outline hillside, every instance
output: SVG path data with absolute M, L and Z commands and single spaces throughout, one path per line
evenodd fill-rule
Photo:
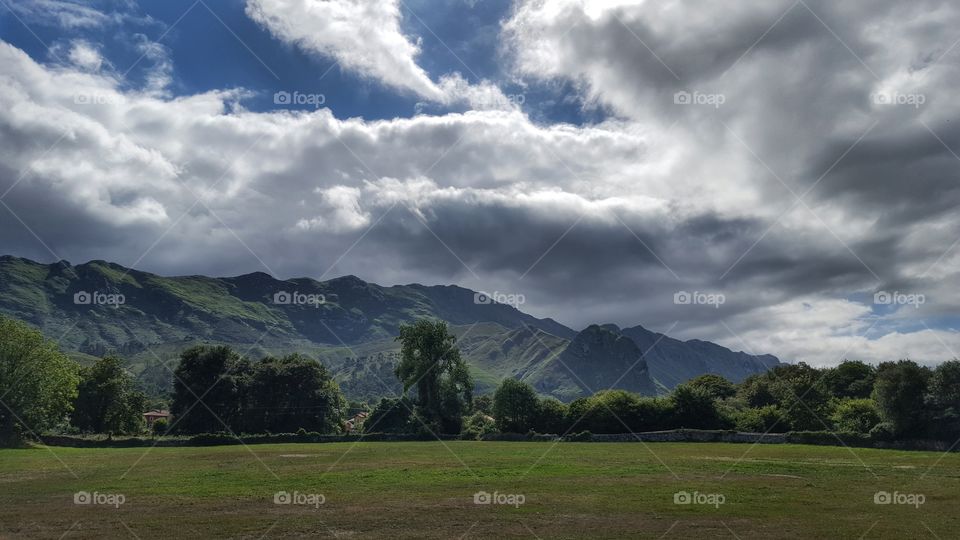
M 538 319 L 505 304 L 475 302 L 475 291 L 455 286 L 398 285 L 385 288 L 350 275 L 322 282 L 307 278 L 279 280 L 261 272 L 222 279 L 202 276 L 164 277 L 97 260 L 75 266 L 65 261 L 47 265 L 6 255 L 0 258 L 0 312 L 34 324 L 82 363 L 111 352 L 126 357 L 143 386 L 154 395 L 162 395 L 171 385 L 168 364 L 184 348 L 197 343 L 228 344 L 253 357 L 298 351 L 320 359 L 332 370 L 349 398 L 372 399 L 400 391 L 392 372 L 398 345 L 394 340 L 400 324 L 425 316 L 449 322 L 473 371 L 479 392 L 491 391 L 504 376 L 527 380 L 541 392 L 566 400 L 611 386 L 651 394 L 703 373 L 717 373 L 736 381 L 777 364 L 773 356 L 754 357 L 702 341 L 683 342 L 636 327 L 622 330 L 611 325 L 593 326 L 579 333 L 551 319 Z

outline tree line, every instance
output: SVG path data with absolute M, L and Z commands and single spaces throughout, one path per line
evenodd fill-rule
M 867 434 L 880 439 L 933 439 L 953 441 L 960 437 L 960 360 L 948 361 L 932 369 L 908 360 L 873 365 L 848 360 L 835 367 L 818 369 L 804 364 L 783 365 L 735 384 L 717 375 L 703 375 L 680 385 L 667 395 L 647 397 L 620 390 L 607 390 L 566 403 L 540 395 L 527 383 L 512 379 L 502 381 L 493 395 L 474 396 L 472 377 L 445 322 L 422 320 L 400 328 L 401 351 L 394 373 L 404 389 L 399 397 L 380 399 L 362 426 L 367 433 L 457 434 L 470 439 L 493 433 L 623 433 L 678 429 L 732 429 L 748 432 L 828 431 Z M 322 363 L 298 354 L 251 361 L 225 346 L 196 346 L 182 352 L 173 374 L 174 385 L 170 403 L 172 422 L 154 424 L 159 433 L 188 434 L 227 432 L 239 434 L 313 432 L 326 434 L 343 432 L 347 403 L 336 382 Z M 86 367 L 79 367 L 36 330 L 16 320 L 0 317 L 0 443 L 7 446 L 52 430 L 119 435 L 143 433 L 147 400 L 120 359 L 107 356 Z

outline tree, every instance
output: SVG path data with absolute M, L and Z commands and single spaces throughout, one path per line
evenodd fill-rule
M 493 399 L 491 395 L 483 395 L 474 397 L 471 410 L 475 412 L 480 412 L 487 415 L 492 415 Z
M 65 420 L 71 409 L 76 393 L 79 379 L 76 364 L 60 352 L 55 343 L 44 339 L 41 333 L 18 321 L 0 316 L 0 445 L 17 445 L 26 434 L 37 434 Z
M 789 431 L 790 427 L 782 411 L 775 405 L 768 405 L 758 408 L 748 408 L 738 412 L 735 416 L 735 427 L 738 431 L 756 433 L 783 433 Z
M 873 395 L 883 420 L 891 426 L 895 436 L 915 436 L 923 434 L 925 427 L 924 397 L 930 376 L 930 370 L 907 359 L 896 362 L 885 362 L 878 366 Z
M 366 433 L 409 433 L 413 431 L 411 410 L 413 406 L 412 402 L 406 397 L 395 399 L 382 398 L 370 413 L 363 425 Z
M 243 412 L 245 430 L 254 433 L 272 432 L 277 433 L 293 433 L 301 429 L 312 432 L 331 433 L 338 430 L 346 403 L 337 385 L 323 365 L 298 353 L 281 358 L 267 357 L 253 366 Z
M 758 408 L 771 405 L 776 405 L 776 401 L 771 390 L 769 378 L 763 375 L 752 375 L 746 379 L 739 385 L 738 392 L 738 398 L 751 408 Z
M 943 440 L 956 440 L 960 435 L 960 361 L 952 360 L 941 364 L 934 370 L 929 380 L 928 395 L 928 403 L 932 417 L 930 424 L 933 429 L 932 435 Z
M 952 360 L 940 364 L 933 372 L 929 381 L 929 392 L 932 403 L 937 407 L 943 409 L 953 409 L 957 412 L 960 412 L 960 360 Z
M 881 420 L 880 413 L 875 402 L 871 399 L 847 399 L 840 402 L 831 418 L 837 430 L 845 432 L 862 433 L 869 433 Z
M 106 357 L 99 360 L 91 366 L 80 370 L 80 380 L 71 418 L 71 423 L 83 432 L 118 434 L 138 433 L 144 430 L 143 413 L 146 407 L 146 396 L 135 388 L 134 377 L 124 369 L 123 361 L 115 357 Z
M 720 414 L 713 396 L 704 388 L 691 386 L 687 384 L 681 384 L 675 388 L 670 398 L 673 408 L 674 426 L 682 428 L 709 429 L 721 429 L 726 427 L 725 422 Z
M 498 429 L 505 433 L 526 433 L 532 429 L 539 413 L 539 399 L 534 389 L 527 383 L 511 378 L 507 378 L 502 381 L 495 392 L 493 400 L 493 413 Z
M 834 368 L 827 370 L 823 375 L 823 381 L 826 388 L 835 398 L 868 398 L 872 391 L 876 375 L 876 369 L 872 366 L 860 361 L 844 361 Z
M 715 399 L 724 399 L 729 398 L 735 395 L 737 391 L 736 386 L 731 382 L 722 376 L 714 374 L 704 374 L 690 380 L 686 384 L 691 387 L 703 389 Z
M 235 432 L 242 430 L 242 416 L 244 396 L 251 370 L 251 363 L 226 346 L 197 346 L 183 352 L 178 366 L 175 371 L 173 399 L 171 410 L 174 420 L 173 429 L 185 433 L 210 433 L 228 430 Z
M 563 403 L 556 399 L 551 397 L 547 397 L 540 400 L 537 409 L 537 414 L 534 423 L 533 430 L 539 433 L 564 434 L 566 430 L 566 420 L 567 408 Z
M 403 384 L 404 396 L 411 388 L 416 387 L 416 410 L 432 430 L 447 433 L 460 433 L 463 414 L 467 411 L 472 401 L 473 384 L 466 364 L 462 359 L 454 337 L 450 334 L 446 323 L 442 321 L 418 320 L 413 325 L 400 325 L 400 334 L 396 339 L 401 342 L 401 359 L 394 372 Z

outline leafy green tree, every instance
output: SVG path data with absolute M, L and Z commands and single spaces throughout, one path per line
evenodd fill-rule
M 178 366 L 175 371 L 173 399 L 171 410 L 174 420 L 173 429 L 185 433 L 210 433 L 228 430 L 238 432 L 243 430 L 243 404 L 252 368 L 249 361 L 241 357 L 227 346 L 196 346 L 183 352 Z
M 933 372 L 929 381 L 929 393 L 931 398 L 931 402 L 937 407 L 943 409 L 953 409 L 960 413 L 960 360 L 952 360 L 940 364 Z
M 556 399 L 551 397 L 547 397 L 540 400 L 537 409 L 537 413 L 533 428 L 537 433 L 564 434 L 566 430 L 566 420 L 567 408 L 563 403 Z
M 738 431 L 754 433 L 784 433 L 790 430 L 789 423 L 781 410 L 775 405 L 769 405 L 757 408 L 748 408 L 738 412 L 735 416 L 735 427 Z
M 875 401 L 871 399 L 845 399 L 838 404 L 831 418 L 837 430 L 845 432 L 862 433 L 869 433 L 875 426 L 881 422 L 880 412 Z
M 483 395 L 474 397 L 471 410 L 475 412 L 480 412 L 488 415 L 492 415 L 493 399 L 491 395 Z
M 382 398 L 370 413 L 363 425 L 365 432 L 370 433 L 412 433 L 414 429 L 411 411 L 414 406 L 411 400 L 406 397 L 395 399 Z
M 673 408 L 674 425 L 679 428 L 712 429 L 722 429 L 726 427 L 726 422 L 718 410 L 715 398 L 706 388 L 682 384 L 675 388 L 670 397 Z
M 732 397 L 737 393 L 737 389 L 735 385 L 724 377 L 714 374 L 704 374 L 690 380 L 686 384 L 691 387 L 703 389 L 715 399 L 724 399 Z
M 329 433 L 336 432 L 339 428 L 346 402 L 337 385 L 324 366 L 298 353 L 281 358 L 265 358 L 253 366 L 243 412 L 245 430 L 254 433 L 294 433 L 301 429 L 312 432 Z
M 930 370 L 907 359 L 896 362 L 885 362 L 878 366 L 873 396 L 884 422 L 889 424 L 895 436 L 920 436 L 925 431 L 926 423 L 924 399 L 930 377 Z
M 877 370 L 872 366 L 860 361 L 845 361 L 834 368 L 826 370 L 823 375 L 823 381 L 826 388 L 831 395 L 838 398 L 869 398 L 872 392 Z
M 507 378 L 502 381 L 496 390 L 493 399 L 493 413 L 498 429 L 504 433 L 525 433 L 532 429 L 538 417 L 540 404 L 538 395 L 530 384 L 511 378 Z
M 749 407 L 754 408 L 758 408 L 771 405 L 776 405 L 777 401 L 774 396 L 771 388 L 770 379 L 764 375 L 752 375 L 743 381 L 738 388 L 737 397 Z
M 952 360 L 941 364 L 934 370 L 929 380 L 928 395 L 928 404 L 930 417 L 931 436 L 944 440 L 954 441 L 960 438 L 960 361 Z
M 145 394 L 137 390 L 133 376 L 124 369 L 123 361 L 115 357 L 106 357 L 95 362 L 92 366 L 81 369 L 77 396 L 75 400 L 71 420 L 72 425 L 84 432 L 116 434 L 140 433 L 144 430 L 143 414 L 147 406 Z
M 394 372 L 403 384 L 405 395 L 411 388 L 416 387 L 416 399 L 417 411 L 433 429 L 445 433 L 460 433 L 463 414 L 467 411 L 472 401 L 473 384 L 466 364 L 462 359 L 454 336 L 450 334 L 446 323 L 442 321 L 418 320 L 413 325 L 401 325 L 397 341 L 401 341 L 401 359 Z
M 76 393 L 79 379 L 76 364 L 60 352 L 55 343 L 44 339 L 40 332 L 19 321 L 0 316 L 0 445 L 17 445 L 27 435 L 40 433 L 65 420 L 71 409 Z

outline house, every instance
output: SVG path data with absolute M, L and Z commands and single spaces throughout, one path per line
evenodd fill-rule
M 169 422 L 171 416 L 169 411 L 163 410 L 152 410 L 143 414 L 146 424 L 148 428 L 152 428 L 153 425 L 157 420 L 162 419 Z
M 368 412 L 361 412 L 345 421 L 345 429 L 347 433 L 352 433 L 361 429 L 363 423 L 368 416 Z

